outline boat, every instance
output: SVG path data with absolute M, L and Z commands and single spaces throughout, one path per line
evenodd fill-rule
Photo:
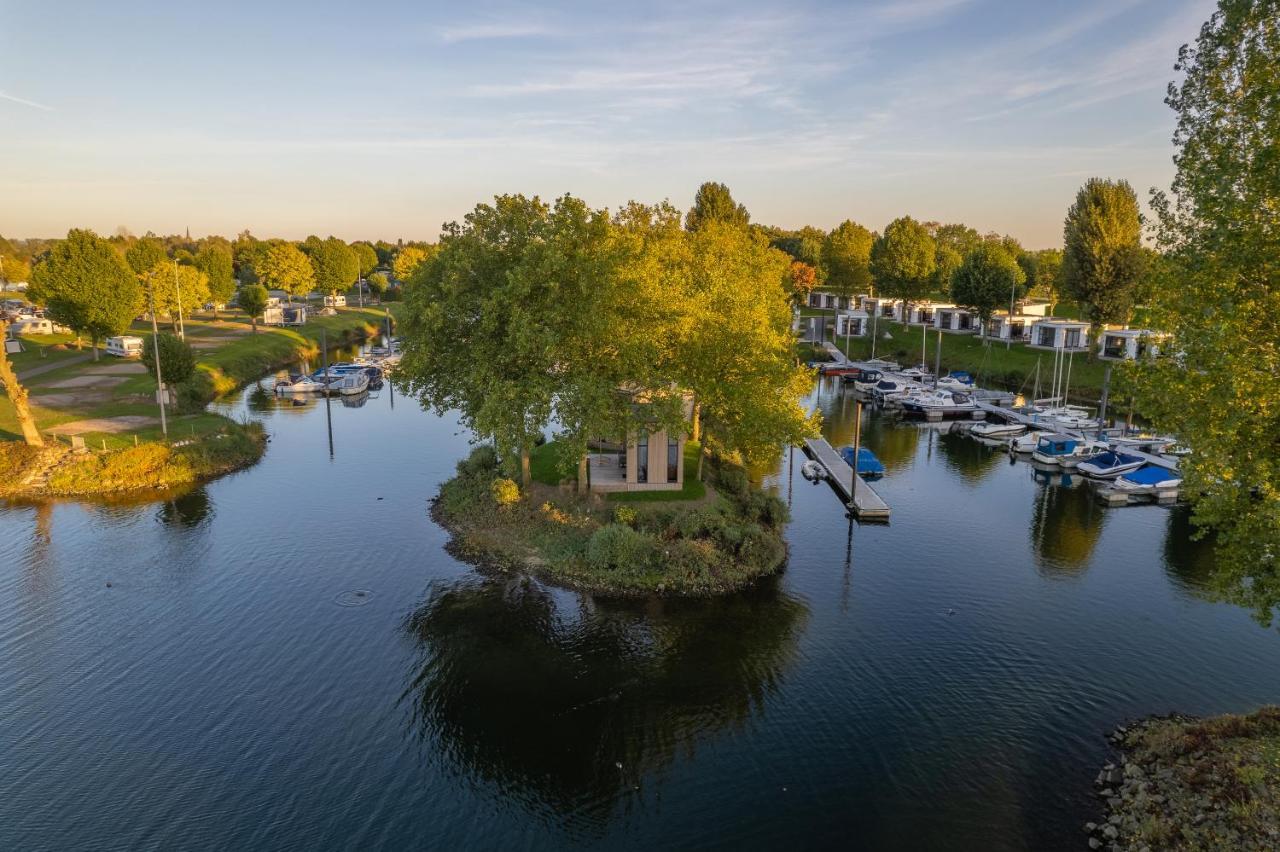
M 973 390 L 973 385 L 972 381 L 966 383 L 960 379 L 950 375 L 939 378 L 935 384 L 936 388 L 940 390 L 947 390 L 963 392 Z
M 899 375 L 911 381 L 923 384 L 932 382 L 933 375 L 926 365 L 922 364 L 899 371 Z
M 908 382 L 883 377 L 875 386 L 872 392 L 875 398 L 881 403 L 896 402 L 905 398 L 913 390 L 919 387 Z
M 302 374 L 290 374 L 287 380 L 277 380 L 273 391 L 278 394 L 320 392 L 326 390 L 327 384 Z
M 857 455 L 856 473 L 866 479 L 880 478 L 885 472 L 884 466 L 871 450 L 865 447 L 859 447 Z M 845 446 L 840 449 L 841 458 L 852 467 L 854 455 L 852 446 Z
M 974 436 L 989 438 L 1010 438 L 1020 435 L 1026 431 L 1026 426 L 1018 423 L 989 421 L 974 423 L 970 430 Z
M 1139 492 L 1150 492 L 1160 490 L 1165 490 L 1178 487 L 1181 482 L 1181 477 L 1175 472 L 1156 465 L 1147 464 L 1134 471 L 1120 475 L 1114 483 L 1117 488 L 1128 491 Z
M 369 376 L 364 370 L 348 371 L 330 381 L 327 386 L 328 393 L 335 393 L 346 396 L 365 392 L 369 386 Z
M 861 377 L 863 371 L 859 368 L 851 372 L 844 373 L 841 378 L 843 384 L 856 386 L 857 382 Z
M 1035 451 L 1038 445 L 1040 436 L 1044 434 L 1042 431 L 1028 431 L 1027 433 L 1010 439 L 1010 451 L 1017 453 L 1031 453 Z
M 1084 441 L 1073 436 L 1057 433 L 1041 434 L 1032 456 L 1033 460 L 1046 465 L 1058 465 L 1064 468 L 1075 468 L 1078 464 L 1110 451 L 1105 445 L 1096 442 Z
M 860 368 L 848 363 L 834 363 L 825 365 L 820 368 L 821 375 L 836 376 L 842 376 L 859 372 Z
M 806 479 L 815 482 L 821 481 L 826 478 L 826 471 L 820 463 L 814 460 L 806 460 L 801 467 L 801 474 Z
M 873 392 L 883 377 L 883 373 L 877 369 L 871 369 L 865 368 L 860 370 L 859 374 L 854 380 L 854 385 L 856 390 L 868 393 Z
M 1133 455 L 1111 450 L 1097 455 L 1077 465 L 1077 470 L 1081 473 L 1092 478 L 1101 479 L 1110 479 L 1125 473 L 1136 470 L 1143 466 L 1145 460 L 1140 456 Z
M 944 390 L 933 390 L 922 393 L 910 395 L 902 399 L 901 404 L 905 411 L 918 414 L 926 414 L 934 412 L 941 412 L 943 416 L 951 416 L 968 415 L 977 410 L 977 406 L 967 394 Z

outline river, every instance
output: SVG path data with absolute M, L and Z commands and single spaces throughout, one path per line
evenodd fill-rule
M 281 403 L 252 388 L 220 406 L 231 415 L 264 420 L 272 440 L 261 464 L 168 500 L 0 507 L 0 849 L 286 849 L 627 847 L 947 849 L 1082 849 L 1082 823 L 1098 814 L 1090 782 L 1108 755 L 1105 733 L 1124 719 L 1152 713 L 1244 711 L 1280 699 L 1280 636 L 1238 608 L 1205 599 L 1205 548 L 1189 540 L 1186 510 L 1151 506 L 1102 509 L 1075 477 L 1046 476 L 943 425 L 902 424 L 868 411 L 862 436 L 889 469 L 877 488 L 894 510 L 890 526 L 851 526 L 830 487 L 805 482 L 787 455 L 765 482 L 791 503 L 790 558 L 784 572 L 743 594 L 715 601 L 608 602 L 512 577 L 487 577 L 448 555 L 446 534 L 428 518 L 428 501 L 468 448 L 468 432 L 385 389 L 359 406 Z M 833 444 L 849 442 L 853 404 L 828 382 L 819 401 Z

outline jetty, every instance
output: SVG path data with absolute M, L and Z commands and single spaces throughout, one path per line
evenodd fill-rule
M 854 514 L 861 520 L 888 521 L 890 513 L 889 505 L 859 476 L 854 476 L 853 470 L 826 439 L 806 439 L 804 446 L 806 453 L 826 469 L 829 481 L 848 505 L 852 505 Z
M 1008 422 L 1018 423 L 1034 430 L 1045 430 L 1067 435 L 1078 440 L 1098 440 L 1125 454 L 1142 458 L 1145 463 L 1176 472 L 1179 468 L 1178 460 L 1174 457 L 1148 453 L 1126 445 L 1119 444 L 1112 440 L 1118 432 L 1103 430 L 1100 439 L 1094 430 L 1086 431 L 1061 427 L 1049 421 L 1037 419 L 1008 408 L 974 400 L 978 410 L 1001 418 Z

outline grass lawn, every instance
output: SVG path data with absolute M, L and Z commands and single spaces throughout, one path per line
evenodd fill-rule
M 696 478 L 700 449 L 700 443 L 690 441 L 685 444 L 684 453 L 685 477 L 681 491 L 658 491 L 606 492 L 606 500 L 618 502 L 664 502 L 702 500 L 706 494 L 705 484 Z M 562 465 L 563 447 L 559 442 L 551 441 L 534 449 L 530 455 L 530 473 L 533 481 L 557 487 L 564 479 L 576 480 L 575 474 L 565 475 L 564 470 L 576 471 L 576 465 Z

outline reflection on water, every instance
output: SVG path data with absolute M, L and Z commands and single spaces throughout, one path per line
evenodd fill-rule
M 948 469 L 952 470 L 970 485 L 976 485 L 982 482 L 992 471 L 1008 461 L 1009 455 L 1007 449 L 998 448 L 988 443 L 978 441 L 953 425 L 937 434 L 937 446 Z
M 157 511 L 157 519 L 164 524 L 188 528 L 194 528 L 210 521 L 214 513 L 213 505 L 206 487 L 199 486 L 184 494 L 161 502 Z
M 707 735 L 744 726 L 780 684 L 808 615 L 805 604 L 781 591 L 776 577 L 748 593 L 711 601 L 600 602 L 574 596 L 554 596 L 534 581 L 466 581 L 437 590 L 405 625 L 422 652 L 404 699 L 412 703 L 414 723 L 426 739 L 438 739 L 451 760 L 470 775 L 496 785 L 504 796 L 554 816 L 603 821 L 616 805 L 679 756 L 690 756 Z
M 1092 490 L 1080 477 L 1051 470 L 1032 468 L 1038 484 L 1030 529 L 1030 538 L 1037 557 L 1036 567 L 1046 577 L 1073 576 L 1085 570 L 1090 565 L 1103 528 L 1108 518 L 1108 510 L 1098 502 Z

